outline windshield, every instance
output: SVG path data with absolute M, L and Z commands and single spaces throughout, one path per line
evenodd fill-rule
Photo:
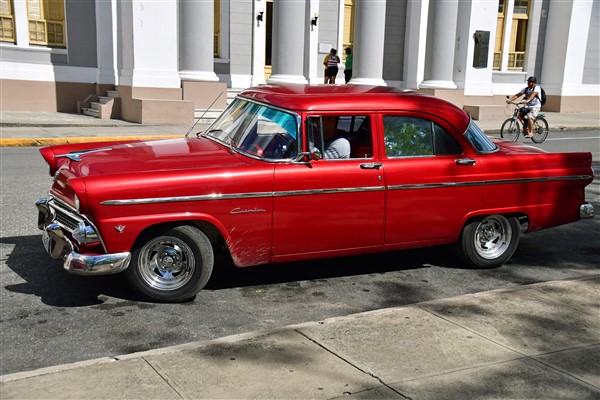
M 465 134 L 466 138 L 469 140 L 478 153 L 489 153 L 494 152 L 498 150 L 498 148 L 482 130 L 471 120 L 468 128 Z
M 300 118 L 296 115 L 285 111 L 249 101 L 237 98 L 211 126 L 205 135 L 227 144 L 231 148 L 256 157 L 275 160 L 288 159 L 296 157 L 298 147 L 298 122 Z

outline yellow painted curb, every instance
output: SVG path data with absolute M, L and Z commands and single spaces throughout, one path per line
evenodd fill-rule
M 31 147 L 46 146 L 64 144 L 71 144 L 93 142 L 118 141 L 143 140 L 147 140 L 180 138 L 184 136 L 176 135 L 151 135 L 147 136 L 122 136 L 110 137 L 106 136 L 92 137 L 75 137 L 53 138 L 0 138 L 0 147 Z

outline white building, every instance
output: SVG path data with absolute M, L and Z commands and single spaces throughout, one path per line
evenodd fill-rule
M 225 91 L 259 84 L 281 82 L 323 84 L 323 57 L 334 47 L 343 58 L 344 48 L 352 47 L 354 59 L 352 84 L 389 85 L 425 91 L 447 99 L 460 106 L 501 105 L 506 95 L 512 95 L 523 87 L 528 76 L 536 76 L 548 95 L 546 110 L 564 112 L 600 110 L 600 0 L 432 0 L 412 1 L 390 0 L 0 0 L 0 110 L 77 112 L 111 90 L 119 93 L 119 98 L 99 107 L 101 116 L 146 123 L 191 121 L 196 109 L 223 108 L 226 103 Z M 343 60 L 336 84 L 344 84 Z

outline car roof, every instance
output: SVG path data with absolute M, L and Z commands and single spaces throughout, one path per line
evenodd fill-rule
M 307 111 L 415 111 L 439 116 L 446 120 L 460 130 L 466 129 L 469 122 L 469 116 L 465 111 L 442 99 L 416 91 L 386 86 L 351 85 L 327 85 L 323 84 L 315 85 L 289 84 L 269 84 L 248 88 L 241 92 L 240 96 L 278 107 L 298 112 Z

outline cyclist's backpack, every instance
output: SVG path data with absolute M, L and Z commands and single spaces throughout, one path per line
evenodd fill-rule
M 540 86 L 541 91 L 540 96 L 541 105 L 543 106 L 546 102 L 547 99 L 546 96 L 545 90 Z

